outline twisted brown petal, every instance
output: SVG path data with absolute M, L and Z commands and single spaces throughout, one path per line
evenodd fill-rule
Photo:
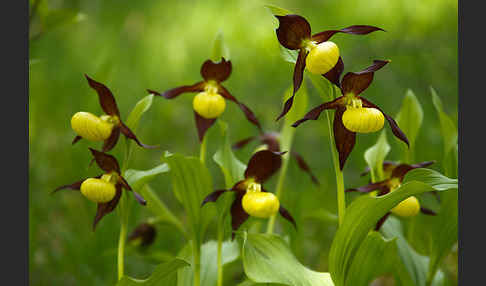
M 120 174 L 120 168 L 118 162 L 114 156 L 110 155 L 96 150 L 91 148 L 89 148 L 98 166 L 103 170 L 108 173 L 114 171 Z
M 255 135 L 250 137 L 246 138 L 239 141 L 233 144 L 232 147 L 233 150 L 241 149 L 242 148 L 252 141 L 256 139 Z
M 434 216 L 438 214 L 432 210 L 431 210 L 427 208 L 421 207 L 420 209 L 420 213 L 421 212 L 426 215 Z
M 391 61 L 384 60 L 374 60 L 372 65 L 359 72 L 349 72 L 345 74 L 341 82 L 342 91 L 344 95 L 351 93 L 355 95 L 358 95 L 366 89 L 371 83 L 373 79 L 374 73 L 383 67 Z
M 218 190 L 211 193 L 205 197 L 201 205 L 201 207 L 205 205 L 206 203 L 211 202 L 216 202 L 221 195 L 226 192 L 232 190 L 227 190 L 223 189 L 225 190 Z
M 72 146 L 73 145 L 78 142 L 78 141 L 82 139 L 82 137 L 80 136 L 75 136 L 75 137 L 72 142 Z
M 157 96 L 161 96 L 167 99 L 172 99 L 182 94 L 182 93 L 195 92 L 200 92 L 204 91 L 204 88 L 205 82 L 201 81 L 196 83 L 192 85 L 189 85 L 181 86 L 168 90 L 161 94 L 158 92 L 153 90 L 147 89 L 148 92 Z
M 263 151 L 256 152 L 250 159 L 244 174 L 244 178 L 253 178 L 257 183 L 262 183 L 272 176 L 281 166 L 282 159 L 281 158 L 281 153 L 278 153 L 267 150 L 261 150 Z
M 120 133 L 120 129 L 117 125 L 116 127 L 114 127 L 111 134 L 109 138 L 104 141 L 102 148 L 102 152 L 107 152 L 113 149 L 117 142 L 119 138 Z
M 134 195 L 137 202 L 142 205 L 144 206 L 148 203 L 146 201 L 141 195 L 134 191 L 132 191 Z
M 92 79 L 87 75 L 85 73 L 85 77 L 86 77 L 91 88 L 92 88 L 98 93 L 99 99 L 100 104 L 105 113 L 109 115 L 115 115 L 119 117 L 120 115 L 115 99 L 111 91 L 103 84 Z
M 77 181 L 71 184 L 61 186 L 52 191 L 51 194 L 53 194 L 58 191 L 63 189 L 80 190 L 80 188 L 81 184 L 87 179 L 82 179 L 84 180 Z
M 408 164 L 401 164 L 395 167 L 392 172 L 391 176 L 395 178 L 399 178 L 402 180 L 406 173 L 407 173 L 411 170 L 418 168 L 421 168 L 426 167 L 431 165 L 436 162 L 434 161 L 425 161 L 427 162 L 423 162 L 415 164 L 410 165 Z
M 126 126 L 121 120 L 120 122 L 120 131 L 128 138 L 133 140 L 140 146 L 147 149 L 155 149 L 159 147 L 159 146 L 148 145 L 141 143 L 134 133 L 130 130 L 128 126 Z
M 310 120 L 317 120 L 322 112 L 323 111 L 329 109 L 336 109 L 343 105 L 344 100 L 344 96 L 341 96 L 330 102 L 327 102 L 316 107 L 310 111 L 301 119 L 292 124 L 292 127 L 296 127 L 303 123 L 304 122 Z
M 244 194 L 244 193 L 240 192 L 242 193 L 237 193 L 235 199 L 232 204 L 231 209 L 231 218 L 232 230 L 234 231 L 238 229 L 248 218 L 249 216 L 244 210 L 242 206 L 242 198 Z M 234 238 L 235 234 L 233 231 L 232 236 L 232 241 Z
M 383 167 L 384 171 L 388 168 L 390 168 L 395 167 L 398 163 L 391 161 L 385 161 L 387 160 L 383 161 Z M 360 173 L 360 176 L 364 176 L 368 174 L 370 171 L 370 169 L 368 165 L 362 173 Z
M 307 173 L 311 178 L 311 179 L 316 185 L 320 185 L 318 180 L 316 176 L 314 176 L 314 175 L 310 169 L 310 168 L 301 155 L 296 152 L 292 151 L 290 153 L 296 160 L 300 169 Z
M 323 75 L 323 76 L 336 86 L 340 87 L 340 77 L 344 69 L 344 64 L 341 57 L 339 57 L 337 64 L 328 72 L 324 74 Z
M 326 41 L 330 39 L 334 34 L 338 33 L 342 33 L 358 35 L 363 35 L 368 34 L 375 31 L 380 31 L 378 30 L 385 31 L 382 29 L 377 27 L 365 25 L 354 25 L 338 30 L 329 30 L 318 33 L 312 36 L 312 40 L 318 42 L 316 43 L 321 43 Z
M 310 25 L 304 17 L 297 15 L 286 15 L 284 16 L 275 16 L 279 21 L 279 26 L 276 30 L 277 37 L 281 45 L 288 49 L 295 50 L 302 48 L 303 41 L 311 37 L 311 29 Z
M 368 184 L 368 185 L 356 188 L 351 188 L 344 191 L 347 192 L 351 192 L 355 191 L 363 193 L 368 193 L 376 190 L 380 190 L 381 191 L 385 189 L 389 189 L 387 186 L 388 180 L 383 180 L 385 181 L 381 181 L 373 183 Z
M 291 223 L 292 223 L 295 228 L 296 230 L 297 228 L 297 227 L 296 223 L 294 219 L 288 211 L 282 206 L 280 206 L 279 211 L 280 215 Z
M 226 80 L 230 75 L 232 71 L 232 66 L 231 61 L 226 61 L 222 56 L 221 61 L 216 63 L 211 60 L 206 60 L 201 67 L 200 72 L 205 81 L 214 80 L 218 82 L 222 82 Z
M 218 90 L 224 98 L 225 98 L 236 103 L 240 108 L 243 112 L 248 121 L 258 127 L 258 128 L 261 132 L 261 126 L 258 120 L 252 110 L 244 104 L 240 102 L 233 96 L 231 94 L 226 88 L 219 84 L 218 89 Z
M 335 144 L 339 154 L 339 159 L 340 169 L 342 170 L 347 159 L 349 155 L 354 147 L 356 139 L 356 133 L 350 131 L 345 128 L 342 122 L 342 116 L 345 110 L 345 107 L 339 107 L 335 113 L 333 125 L 334 136 L 335 140 Z
M 119 200 L 121 196 L 121 186 L 117 185 L 116 188 L 116 193 L 114 198 L 110 201 L 106 203 L 98 203 L 97 208 L 97 212 L 94 219 L 93 226 L 93 231 L 95 231 L 95 229 L 99 221 L 106 215 L 110 213 L 115 209 L 118 204 Z
M 156 231 L 155 227 L 151 224 L 147 223 L 143 223 L 139 225 L 127 236 L 127 241 L 131 241 L 140 238 L 141 240 L 141 246 L 146 247 L 152 244 L 156 236 Z
M 217 118 L 211 119 L 207 119 L 201 116 L 196 112 L 194 111 L 196 125 L 198 133 L 199 140 L 201 143 L 207 130 L 208 129 L 215 123 L 216 119 Z

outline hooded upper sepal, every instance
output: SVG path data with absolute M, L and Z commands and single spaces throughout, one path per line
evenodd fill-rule
M 214 62 L 209 59 L 202 64 L 200 72 L 205 81 L 213 80 L 219 83 L 224 81 L 231 75 L 232 69 L 232 64 L 230 60 L 226 61 L 223 56 L 219 62 Z
M 257 183 L 262 183 L 272 176 L 281 166 L 282 161 L 281 156 L 284 152 L 282 153 L 274 152 L 267 150 L 263 150 L 255 153 L 250 159 L 244 174 L 244 178 L 253 178 Z
M 349 72 L 345 74 L 341 82 L 342 93 L 345 95 L 351 93 L 355 95 L 358 95 L 368 88 L 372 81 L 374 76 L 374 72 L 375 72 L 382 68 L 391 61 L 387 60 L 374 60 L 373 64 L 362 70 L 358 72 Z
M 103 84 L 92 79 L 87 75 L 85 74 L 86 79 L 87 79 L 90 86 L 92 88 L 96 91 L 99 97 L 99 101 L 102 108 L 105 113 L 109 115 L 115 115 L 119 117 L 120 115 L 115 99 L 110 89 Z
M 279 26 L 276 30 L 277 38 L 281 45 L 288 49 L 295 50 L 302 48 L 303 41 L 311 38 L 311 29 L 310 25 L 306 19 L 298 15 L 294 15 L 290 14 L 290 15 L 281 16 L 275 15 L 279 22 Z

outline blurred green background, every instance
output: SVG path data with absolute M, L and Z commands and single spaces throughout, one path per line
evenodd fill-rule
M 221 30 L 230 52 L 234 72 L 224 86 L 254 111 L 266 130 L 278 130 L 281 124 L 274 121 L 282 106 L 282 96 L 291 83 L 293 66 L 281 59 L 275 31 L 278 22 L 263 5 L 272 3 L 306 17 L 315 32 L 358 24 L 374 25 L 386 29 L 386 33 L 379 32 L 364 36 L 338 34 L 332 40 L 338 44 L 345 63 L 345 71 L 357 71 L 369 65 L 373 59 L 391 59 L 392 63 L 375 75 L 375 80 L 364 95 L 393 116 L 397 113 L 407 88 L 414 91 L 424 110 L 424 123 L 417 140 L 416 161 L 437 160 L 440 166 L 442 147 L 438 119 L 432 104 L 429 86 L 433 86 L 443 100 L 446 111 L 457 121 L 458 78 L 457 45 L 457 0 L 379 0 L 277 1 L 239 0 L 185 1 L 175 0 L 155 1 L 93 0 L 65 1 L 61 0 L 41 1 L 31 0 L 31 7 L 38 5 L 30 25 L 29 120 L 29 227 L 30 285 L 114 285 L 116 280 L 116 250 L 119 228 L 119 220 L 116 211 L 103 219 L 94 233 L 90 228 L 97 206 L 76 193 L 65 191 L 53 196 L 48 194 L 57 186 L 98 174 L 97 167 L 87 168 L 90 157 L 87 147 L 99 148 L 98 144 L 83 142 L 71 147 L 74 133 L 70 127 L 70 118 L 77 111 L 101 112 L 96 94 L 87 84 L 84 73 L 107 85 L 114 93 L 123 119 L 127 116 L 134 104 L 146 95 L 146 88 L 162 91 L 180 85 L 193 83 L 200 80 L 200 64 L 209 57 L 216 34 Z M 278 232 L 291 235 L 292 249 L 301 262 L 316 270 L 328 271 L 327 256 L 336 227 L 334 223 L 311 212 L 326 209 L 335 214 L 335 180 L 324 121 L 306 123 L 297 129 L 293 147 L 306 158 L 322 185 L 316 188 L 307 176 L 300 172 L 294 160 L 290 162 L 282 203 L 291 211 L 300 226 L 296 233 L 278 218 Z M 159 164 L 164 150 L 197 156 L 199 148 L 191 106 L 192 96 L 186 95 L 171 101 L 155 97 L 152 107 L 144 116 L 136 133 L 145 144 L 160 144 L 160 150 L 144 150 L 136 147 L 130 168 L 147 169 Z M 146 277 L 158 261 L 154 256 L 174 255 L 183 247 L 184 239 L 171 225 L 159 225 L 155 244 L 148 249 L 152 259 L 132 248 L 127 250 L 127 273 L 136 277 Z M 346 188 L 361 185 L 367 181 L 358 174 L 366 165 L 362 155 L 365 149 L 374 144 L 379 133 L 358 136 L 357 144 L 346 164 L 345 172 Z M 222 119 L 229 124 L 231 140 L 235 141 L 255 134 L 256 129 L 246 121 L 236 105 L 229 103 Z M 170 177 L 166 174 L 158 177 L 151 185 L 172 210 L 180 217 L 185 216 L 170 190 Z M 241 262 L 236 262 L 224 273 L 230 286 L 243 279 Z M 142 208 L 132 203 L 129 230 L 150 214 Z M 391 135 L 390 129 L 386 126 L 392 152 L 388 159 L 399 159 L 401 143 Z M 224 187 L 223 176 L 213 162 L 209 160 L 215 188 Z M 247 161 L 256 144 L 235 153 L 243 163 Z M 309 87 L 309 109 L 322 101 L 314 90 Z M 217 147 L 212 139 L 218 131 L 211 131 L 209 139 L 209 152 L 214 153 Z M 112 153 L 121 159 L 123 145 L 121 141 Z M 215 239 L 214 231 L 210 231 L 207 239 Z M 275 186 L 274 177 L 267 188 Z

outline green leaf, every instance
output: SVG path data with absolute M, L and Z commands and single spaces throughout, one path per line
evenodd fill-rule
M 396 121 L 402 130 L 407 136 L 410 143 L 410 148 L 405 149 L 407 161 L 405 162 L 410 163 L 413 161 L 413 151 L 415 146 L 415 142 L 421 126 L 423 119 L 423 110 L 420 103 L 416 97 L 412 90 L 408 89 L 402 103 L 402 105 L 400 110 L 396 117 Z
M 175 260 L 165 263 L 161 264 L 157 266 L 151 276 L 144 280 L 135 279 L 127 276 L 123 276 L 121 280 L 115 285 L 119 286 L 134 286 L 138 285 L 149 286 L 161 285 L 174 286 L 176 285 L 176 270 L 183 268 L 187 268 L 190 264 L 184 260 L 180 259 L 173 259 Z
M 294 64 L 296 63 L 298 56 L 298 51 L 294 50 L 290 50 L 285 48 L 286 47 L 279 46 L 280 50 L 280 54 L 283 59 L 287 62 Z
M 137 103 L 129 115 L 125 123 L 132 131 L 136 130 L 137 128 L 142 115 L 151 107 L 153 99 L 154 94 L 149 94 L 142 99 L 138 102 Z
M 192 236 L 200 240 L 204 231 L 207 221 L 207 217 L 203 217 L 201 206 L 202 201 L 209 193 L 213 191 L 211 175 L 205 165 L 201 163 L 200 159 L 195 157 L 189 157 L 178 154 L 170 154 L 166 153 L 165 157 L 161 158 L 169 165 L 171 172 L 172 189 L 184 207 L 188 220 L 188 224 L 191 226 Z
M 421 168 L 410 171 L 405 177 L 403 184 L 396 190 L 386 195 L 378 197 L 366 196 L 361 196 L 351 203 L 347 209 L 343 223 L 339 228 L 334 238 L 330 252 L 330 272 L 336 285 L 346 285 L 345 282 L 348 276 L 351 265 L 361 244 L 362 244 L 368 233 L 375 225 L 377 221 L 399 203 L 408 197 L 430 191 L 444 191 L 450 189 L 457 189 L 457 180 L 448 178 L 433 170 Z
M 273 5 L 268 4 L 263 6 L 268 9 L 269 9 L 272 14 L 278 16 L 284 16 L 290 14 L 294 14 L 288 10 L 285 9 L 274 5 Z
M 246 233 L 242 234 L 243 238 L 242 257 L 245 274 L 251 280 L 258 283 L 278 283 L 286 285 L 299 286 L 311 286 L 315 285 L 328 286 L 334 285 L 329 274 L 314 271 L 302 265 L 295 257 L 290 250 L 286 242 L 278 236 L 270 234 Z
M 387 140 L 386 133 L 383 129 L 378 139 L 376 144 L 369 148 L 365 151 L 364 156 L 365 160 L 370 168 L 371 176 L 373 182 L 378 181 L 384 180 L 383 167 L 383 162 L 389 152 L 391 148 Z
M 217 277 L 217 241 L 210 241 L 205 243 L 201 247 L 201 285 L 216 285 Z M 222 243 L 222 264 L 223 266 L 234 261 L 239 258 L 239 244 L 235 241 L 226 241 Z M 193 271 L 191 267 L 185 268 L 179 270 L 177 275 L 178 277 L 178 286 L 193 286 Z M 181 251 L 177 257 L 190 261 L 192 260 L 192 251 L 191 244 L 187 244 Z
M 126 170 L 124 178 L 127 180 L 131 187 L 137 190 L 147 183 L 154 179 L 156 175 L 168 172 L 169 168 L 167 164 L 164 163 L 151 169 L 147 170 L 140 170 L 130 169 Z
M 216 36 L 213 45 L 212 54 L 211 59 L 215 62 L 219 62 L 223 56 L 226 60 L 230 60 L 229 48 L 225 45 L 222 31 L 219 31 Z

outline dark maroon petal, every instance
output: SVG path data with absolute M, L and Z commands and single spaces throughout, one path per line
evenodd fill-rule
M 421 212 L 426 215 L 434 216 L 438 214 L 432 210 L 431 210 L 427 208 L 421 207 L 420 209 L 420 213 Z
M 81 184 L 87 179 L 83 179 L 83 180 L 78 181 L 71 184 L 61 186 L 52 191 L 51 195 L 52 194 L 58 191 L 63 189 L 80 190 Z
M 274 132 L 268 133 L 266 133 L 261 136 L 260 137 L 260 141 L 267 146 L 268 150 L 274 152 L 280 152 L 279 136 L 280 135 Z
M 365 25 L 354 25 L 338 30 L 330 30 L 321 32 L 316 34 L 312 36 L 312 40 L 318 42 L 316 43 L 321 43 L 326 41 L 330 39 L 334 34 L 338 33 L 342 33 L 358 35 L 363 35 L 368 34 L 375 31 L 380 31 L 378 30 L 385 31 L 382 29 L 377 27 Z
M 305 67 L 305 60 L 308 54 L 307 50 L 302 49 L 299 53 L 296 64 L 294 68 L 293 79 L 293 93 L 291 97 L 285 102 L 284 107 L 280 115 L 276 119 L 277 121 L 281 118 L 286 114 L 287 114 L 293 104 L 294 97 L 297 91 L 299 90 L 303 80 L 303 75 Z
M 339 154 L 339 159 L 340 169 L 342 170 L 347 159 L 353 148 L 355 144 L 356 138 L 356 133 L 350 131 L 346 129 L 342 122 L 342 115 L 346 109 L 340 106 L 335 113 L 333 125 L 335 144 Z
M 357 72 L 349 72 L 345 74 L 342 80 L 341 85 L 342 91 L 344 95 L 351 93 L 355 95 L 358 95 L 366 89 L 371 83 L 373 79 L 374 73 L 375 72 L 383 67 L 391 61 L 374 60 L 373 64 L 361 71 Z
M 196 112 L 194 111 L 196 125 L 198 133 L 199 140 L 201 143 L 207 130 L 208 129 L 215 123 L 216 119 L 217 118 L 211 119 L 207 119 L 201 116 Z
M 120 132 L 120 128 L 118 127 L 114 127 L 111 134 L 109 138 L 104 141 L 102 148 L 102 152 L 107 152 L 113 149 L 117 142 L 119 138 Z
M 226 88 L 220 85 L 219 84 L 218 89 L 218 90 L 224 98 L 225 98 L 236 103 L 240 108 L 243 112 L 248 121 L 258 127 L 259 130 L 261 130 L 261 126 L 258 120 L 252 111 L 244 104 L 240 102 L 233 96 L 231 94 Z
M 337 64 L 329 71 L 327 73 L 323 74 L 323 76 L 336 86 L 340 87 L 340 77 L 344 69 L 344 64 L 341 57 L 339 57 Z
M 98 93 L 99 99 L 100 104 L 104 112 L 109 115 L 115 115 L 119 117 L 120 115 L 115 99 L 111 91 L 105 85 L 94 80 L 89 77 L 85 74 L 85 78 L 86 77 L 91 88 L 93 88 Z
M 384 223 L 390 214 L 390 212 L 386 213 L 382 218 L 380 218 L 376 225 L 374 229 L 376 231 L 378 231 Z
M 316 107 L 310 111 L 301 119 L 292 124 L 292 127 L 296 127 L 303 123 L 304 122 L 310 120 L 317 120 L 322 112 L 323 111 L 329 109 L 336 109 L 340 107 L 340 106 L 344 104 L 344 96 L 342 96 L 337 98 L 330 102 L 327 102 Z
M 233 144 L 232 147 L 233 150 L 241 149 L 242 148 L 252 141 L 256 139 L 255 135 L 250 137 L 246 138 L 239 141 Z
M 201 207 L 205 205 L 206 203 L 211 202 L 216 202 L 219 197 L 224 193 L 228 191 L 229 190 L 218 190 L 216 191 L 215 191 L 206 196 L 201 205 Z
M 132 191 L 132 188 L 131 187 L 125 179 L 121 176 L 119 176 L 119 182 L 123 188 L 125 188 L 127 190 Z
M 262 183 L 274 174 L 281 166 L 282 159 L 280 154 L 278 153 L 267 150 L 261 150 L 263 151 L 256 152 L 250 159 L 244 174 L 244 178 L 253 178 L 257 182 Z
M 407 173 L 411 170 L 418 168 L 421 168 L 429 166 L 433 164 L 435 162 L 433 161 L 425 161 L 427 162 L 423 162 L 416 164 L 408 165 L 410 164 L 401 164 L 395 167 L 392 172 L 391 176 L 395 178 L 399 178 L 402 180 L 406 173 Z
M 310 25 L 305 18 L 298 15 L 286 15 L 284 16 L 275 16 L 279 21 L 279 26 L 276 30 L 277 37 L 281 45 L 288 49 L 295 50 L 302 48 L 304 39 L 310 39 L 311 35 L 311 29 Z
M 134 195 L 137 202 L 144 206 L 147 204 L 146 200 L 138 193 L 134 191 L 132 191 Z
M 395 167 L 397 164 L 396 162 L 390 161 L 385 161 L 387 160 L 383 161 L 383 169 L 385 172 L 387 168 Z M 367 166 L 364 171 L 360 174 L 360 176 L 364 176 L 367 175 L 370 171 L 370 170 L 369 166 Z
M 296 223 L 294 219 L 288 211 L 282 206 L 280 206 L 279 211 L 280 215 L 291 223 L 292 223 L 295 228 L 297 229 L 297 227 Z
M 136 239 L 141 239 L 141 243 L 140 245 L 144 247 L 148 246 L 152 244 L 154 240 L 156 235 L 156 231 L 155 227 L 151 224 L 147 223 L 143 223 L 139 225 L 128 235 L 127 239 L 128 241 L 132 241 Z
M 226 80 L 230 75 L 232 70 L 232 66 L 231 61 L 226 61 L 222 56 L 221 61 L 217 62 L 213 62 L 212 60 L 206 60 L 201 67 L 200 72 L 205 81 L 214 80 L 218 82 L 222 82 Z
M 89 148 L 89 149 L 94 157 L 98 166 L 103 170 L 108 173 L 114 171 L 120 174 L 120 168 L 118 162 L 114 156 L 110 155 L 96 150 L 91 148 Z
M 231 218 L 232 230 L 234 231 L 236 230 L 247 220 L 249 216 L 244 210 L 242 206 L 242 198 L 244 195 L 244 193 L 237 193 L 235 199 L 232 204 L 231 209 Z M 234 238 L 235 234 L 233 231 L 232 236 L 232 241 Z
M 307 173 L 310 176 L 312 181 L 317 185 L 319 185 L 319 181 L 318 180 L 314 175 L 310 169 L 310 168 L 301 155 L 296 152 L 292 151 L 290 153 L 296 160 L 300 169 Z
M 77 136 L 73 139 L 72 144 L 73 145 L 78 142 L 78 141 L 82 139 L 82 137 L 81 136 Z
M 94 231 L 99 221 L 106 215 L 110 213 L 115 209 L 118 204 L 119 200 L 121 196 L 121 188 L 118 184 L 117 186 L 116 193 L 114 198 L 110 201 L 106 203 L 98 203 L 97 206 L 97 212 L 94 219 L 93 226 L 93 231 Z
M 389 124 L 392 130 L 392 132 L 397 138 L 401 140 L 409 146 L 409 142 L 406 136 L 402 130 L 401 130 L 396 122 L 392 117 L 387 114 L 380 108 L 373 103 L 362 97 L 357 97 L 362 100 L 363 106 L 364 107 L 370 107 L 375 108 L 381 111 L 385 117 Z
M 373 183 L 368 184 L 368 185 L 356 188 L 351 188 L 344 191 L 347 192 L 351 192 L 355 191 L 363 193 L 368 193 L 377 190 L 381 190 L 388 189 L 387 185 L 388 181 L 389 180 L 383 180 L 385 181 L 381 181 Z
M 167 99 L 172 99 L 182 94 L 182 93 L 195 92 L 200 92 L 204 91 L 204 88 L 205 82 L 201 81 L 192 85 L 187 85 L 178 87 L 168 90 L 161 94 L 156 91 L 148 89 L 147 90 L 148 92 L 157 96 L 161 96 Z
M 134 133 L 130 130 L 128 126 L 127 126 L 122 122 L 120 120 L 120 131 L 128 138 L 133 140 L 140 146 L 147 149 L 155 149 L 159 147 L 159 146 L 148 145 L 141 143 Z

